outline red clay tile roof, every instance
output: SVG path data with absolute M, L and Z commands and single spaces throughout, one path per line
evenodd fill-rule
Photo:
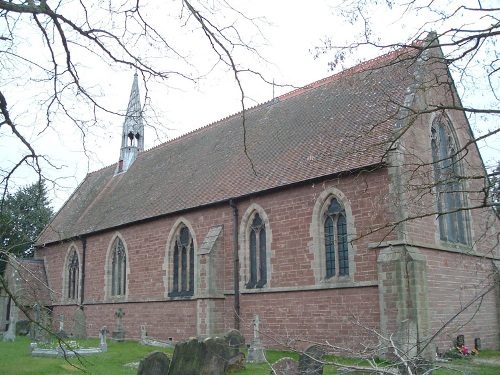
M 399 50 L 367 62 L 245 111 L 245 124 L 243 128 L 242 112 L 141 153 L 127 172 L 114 176 L 115 165 L 90 173 L 62 208 L 38 240 L 39 245 L 111 228 L 137 221 L 243 196 L 257 192 L 368 166 L 383 162 L 398 113 L 398 104 L 403 103 L 407 90 L 414 81 L 416 51 L 409 48 Z

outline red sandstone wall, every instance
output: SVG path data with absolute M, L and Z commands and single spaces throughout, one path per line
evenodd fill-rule
M 240 311 L 243 330 L 250 341 L 252 333 L 246 325 L 256 313 L 260 315 L 263 328 L 275 331 L 278 336 L 294 332 L 312 340 L 325 340 L 333 337 L 338 341 L 354 339 L 363 336 L 347 321 L 358 316 L 371 327 L 378 325 L 379 314 L 376 269 L 376 252 L 368 247 L 368 243 L 383 239 L 382 232 L 356 241 L 356 270 L 354 276 L 354 282 L 369 282 L 372 287 L 333 289 L 321 291 L 300 291 L 300 287 L 312 287 L 314 283 L 309 246 L 311 242 L 310 229 L 313 208 L 320 193 L 330 186 L 334 186 L 343 192 L 350 202 L 357 233 L 361 234 L 376 220 L 389 220 L 388 208 L 384 205 L 388 175 L 382 170 L 368 176 L 356 176 L 309 184 L 237 202 L 240 220 L 250 203 L 257 203 L 264 209 L 269 218 L 274 255 L 269 266 L 273 269 L 271 284 L 274 288 L 298 288 L 298 292 L 251 294 L 242 294 Z M 128 338 L 140 338 L 140 324 L 145 324 L 149 334 L 160 339 L 172 337 L 177 340 L 196 335 L 196 301 L 174 301 L 165 296 L 164 271 L 162 267 L 165 259 L 167 238 L 178 215 L 87 237 L 85 292 L 85 308 L 89 336 L 97 336 L 99 327 L 106 324 L 112 331 L 116 324 L 115 312 L 120 306 L 126 313 L 123 322 Z M 233 289 L 233 210 L 228 204 L 181 214 L 192 225 L 198 249 L 211 226 L 224 224 L 221 248 L 223 252 L 217 277 L 221 277 L 227 299 L 217 312 L 225 314 L 224 325 L 225 330 L 233 327 L 234 306 L 231 294 Z M 124 300 L 106 301 L 104 288 L 106 253 L 116 233 L 121 235 L 127 247 L 130 272 L 128 276 L 128 297 Z M 58 293 L 62 292 L 62 270 L 69 243 L 52 245 L 38 251 L 36 256 L 46 258 L 50 286 Z M 70 316 L 77 306 L 56 306 L 62 300 L 56 294 L 54 315 L 65 311 Z M 76 240 L 75 244 L 82 259 L 82 243 Z
M 359 343 L 363 342 L 367 344 L 377 340 L 372 336 L 363 327 L 379 330 L 379 308 L 377 287 L 376 287 L 335 289 L 319 291 L 311 291 L 280 293 L 254 294 L 243 294 L 241 300 L 241 329 L 248 341 L 252 336 L 252 320 L 255 314 L 259 314 L 260 324 L 260 337 L 266 346 L 278 347 L 280 346 L 301 347 L 300 342 L 304 340 L 312 340 L 323 343 L 328 341 L 331 345 L 347 348 L 360 349 Z
M 496 323 L 496 298 L 494 289 L 490 290 L 493 283 L 492 279 L 493 269 L 491 260 L 479 257 L 470 257 L 462 254 L 433 250 L 424 251 L 428 263 L 429 277 L 429 301 L 433 331 L 437 334 L 436 343 L 440 351 L 444 351 L 451 347 L 458 334 L 465 334 L 466 345 L 474 348 L 474 338 L 481 338 L 483 348 L 498 348 L 498 336 L 500 328 Z M 476 301 L 469 305 L 472 300 Z

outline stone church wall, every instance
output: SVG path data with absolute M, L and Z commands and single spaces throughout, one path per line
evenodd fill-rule
M 263 195 L 257 195 L 237 202 L 239 227 L 244 214 L 252 204 L 258 204 L 269 218 L 268 234 L 272 237 L 269 262 L 270 276 L 267 285 L 261 290 L 245 290 L 245 280 L 241 279 L 240 327 L 250 340 L 251 331 L 246 325 L 258 313 L 264 329 L 275 331 L 277 338 L 295 332 L 310 339 L 327 339 L 331 335 L 324 328 L 332 328 L 337 341 L 358 336 L 347 322 L 357 317 L 374 329 L 378 321 L 378 301 L 375 251 L 368 246 L 369 242 L 378 240 L 373 236 L 357 240 L 351 279 L 347 285 L 322 285 L 314 277 L 311 229 L 313 209 L 319 196 L 326 189 L 334 187 L 344 194 L 351 207 L 356 233 L 361 234 L 375 220 L 388 220 L 388 211 L 385 205 L 387 194 L 387 172 L 381 170 L 368 176 L 362 175 L 313 182 Z M 217 330 L 229 330 L 234 324 L 233 283 L 233 210 L 227 203 L 179 214 L 86 237 L 84 305 L 89 335 L 96 336 L 100 326 L 106 325 L 111 329 L 116 325 L 114 311 L 121 307 L 125 313 L 123 324 L 129 338 L 140 338 L 140 325 L 145 325 L 149 334 L 160 339 L 181 339 L 196 335 L 208 322 L 197 314 L 196 294 L 193 299 L 181 300 L 169 298 L 165 277 L 165 263 L 167 238 L 174 224 L 181 218 L 192 226 L 197 251 L 211 227 L 223 224 L 223 230 L 213 254 L 217 260 L 216 282 L 220 290 L 212 313 L 218 320 Z M 54 290 L 55 314 L 65 311 L 69 315 L 81 301 L 70 301 L 64 298 L 64 263 L 69 249 L 74 246 L 83 260 L 83 243 L 78 239 L 72 242 L 57 244 L 38 250 L 37 256 L 45 258 L 48 269 L 49 283 Z M 106 289 L 106 261 L 111 244 L 117 235 L 122 239 L 127 249 L 127 292 L 125 297 L 111 297 Z M 240 258 L 240 277 L 243 278 L 245 265 Z M 239 252 L 245 251 L 239 243 Z M 377 233 L 379 240 L 384 233 Z
M 240 328 L 249 343 L 252 336 L 251 324 L 254 314 L 260 315 L 261 338 L 266 346 L 278 347 L 283 343 L 292 343 L 298 339 L 328 341 L 333 345 L 354 347 L 360 343 L 369 343 L 372 338 L 365 327 L 380 331 L 384 317 L 381 313 L 385 307 L 380 305 L 380 282 L 377 267 L 381 244 L 397 240 L 396 233 L 381 230 L 367 236 L 367 232 L 375 225 L 391 221 L 392 215 L 390 175 L 385 168 L 374 172 L 321 180 L 241 199 L 234 202 L 238 209 L 238 242 L 240 266 Z M 233 210 L 227 201 L 220 204 L 120 228 L 86 237 L 84 305 L 88 336 L 97 337 L 100 326 L 105 325 L 112 331 L 116 325 L 115 311 L 119 308 L 124 310 L 123 325 L 128 339 L 140 339 L 142 324 L 152 338 L 176 341 L 209 333 L 221 333 L 234 327 L 234 288 L 233 257 L 234 249 Z M 354 255 L 349 277 L 342 281 L 326 283 L 317 277 L 313 232 L 314 211 L 322 194 L 331 191 L 341 192 L 352 216 L 354 242 L 350 250 Z M 188 223 L 193 233 L 196 253 L 200 251 L 211 228 L 222 224 L 223 228 L 208 253 L 197 255 L 196 286 L 194 297 L 169 297 L 167 270 L 167 241 L 178 220 Z M 420 249 L 422 258 L 428 261 L 427 267 L 431 331 L 435 332 L 453 311 L 446 307 L 466 302 L 450 292 L 469 280 L 477 280 L 482 275 L 468 271 L 456 273 L 453 253 Z M 261 209 L 268 221 L 268 234 L 271 238 L 268 267 L 269 275 L 267 284 L 261 289 L 246 289 L 245 270 L 245 245 L 241 230 L 242 222 L 252 208 Z M 72 242 L 53 244 L 37 250 L 37 257 L 45 258 L 50 287 L 54 290 L 54 314 L 72 315 L 81 301 L 70 301 L 64 298 L 64 267 L 66 256 L 71 246 L 75 246 L 82 261 L 84 245 L 79 238 Z M 110 246 L 116 236 L 122 238 L 127 250 L 127 294 L 122 297 L 111 297 L 107 289 L 106 272 Z M 484 326 L 479 332 L 485 345 L 495 345 L 495 339 L 488 335 L 495 310 L 489 294 L 475 320 L 473 327 Z M 449 330 L 439 336 L 438 346 L 444 348 L 454 334 Z M 215 265 L 216 273 L 210 273 L 209 264 Z M 466 330 L 466 336 L 472 335 L 476 328 Z M 395 296 L 387 296 L 385 303 Z M 448 269 L 443 265 L 448 258 Z M 450 278 L 454 284 L 447 283 Z

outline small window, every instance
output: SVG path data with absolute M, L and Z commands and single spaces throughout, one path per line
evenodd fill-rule
M 443 118 L 444 117 L 440 117 L 435 120 L 431 130 L 431 140 L 436 198 L 440 235 L 442 241 L 467 244 L 467 235 L 465 219 L 463 209 L 463 193 L 464 189 L 460 180 L 459 155 L 455 140 Z
M 68 260 L 67 267 L 67 299 L 72 300 L 77 300 L 79 295 L 79 263 L 78 254 L 75 248 L 71 248 Z
M 126 294 L 127 276 L 127 260 L 125 248 L 124 244 L 120 238 L 116 238 L 114 242 L 112 247 L 111 260 L 111 287 L 110 289 L 112 297 L 119 296 L 123 296 Z
M 246 285 L 247 288 L 262 288 L 267 282 L 266 244 L 266 228 L 262 219 L 258 213 L 256 213 L 250 225 L 248 248 L 250 264 L 250 270 L 249 274 L 250 278 Z
M 183 226 L 179 231 L 175 239 L 172 258 L 173 267 L 172 274 L 172 288 L 169 294 L 170 297 L 183 296 L 192 296 L 194 293 L 194 245 L 192 235 L 187 227 Z
M 337 199 L 333 198 L 327 208 L 324 214 L 324 236 L 325 256 L 326 278 L 349 275 L 349 260 L 347 234 L 347 224 L 344 210 Z

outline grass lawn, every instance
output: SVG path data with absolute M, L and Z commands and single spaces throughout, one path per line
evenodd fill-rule
M 131 367 L 126 365 L 138 361 L 149 353 L 156 350 L 161 350 L 169 354 L 173 354 L 173 349 L 164 349 L 139 345 L 136 341 L 127 341 L 122 343 L 108 342 L 108 352 L 91 356 L 67 359 L 31 357 L 29 348 L 31 340 L 25 337 L 17 337 L 15 342 L 0 342 L 0 374 L 9 375 L 38 374 L 42 375 L 71 374 L 80 374 L 84 373 L 109 375 L 120 374 L 136 375 L 137 371 L 136 365 Z M 500 375 L 500 352 L 484 351 L 474 361 L 466 360 L 458 360 L 443 364 L 451 368 L 438 370 L 435 375 L 463 374 L 457 371 L 474 372 L 479 375 Z M 237 373 L 243 375 L 269 375 L 269 368 L 268 364 L 247 364 L 246 370 Z M 268 362 L 273 363 L 283 357 L 291 357 L 298 360 L 298 354 L 294 353 L 275 351 L 266 351 Z M 98 347 L 98 339 L 78 340 L 81 347 Z M 332 375 L 337 373 L 335 366 L 325 366 L 324 375 Z M 345 359 L 345 363 L 359 363 L 352 359 Z

